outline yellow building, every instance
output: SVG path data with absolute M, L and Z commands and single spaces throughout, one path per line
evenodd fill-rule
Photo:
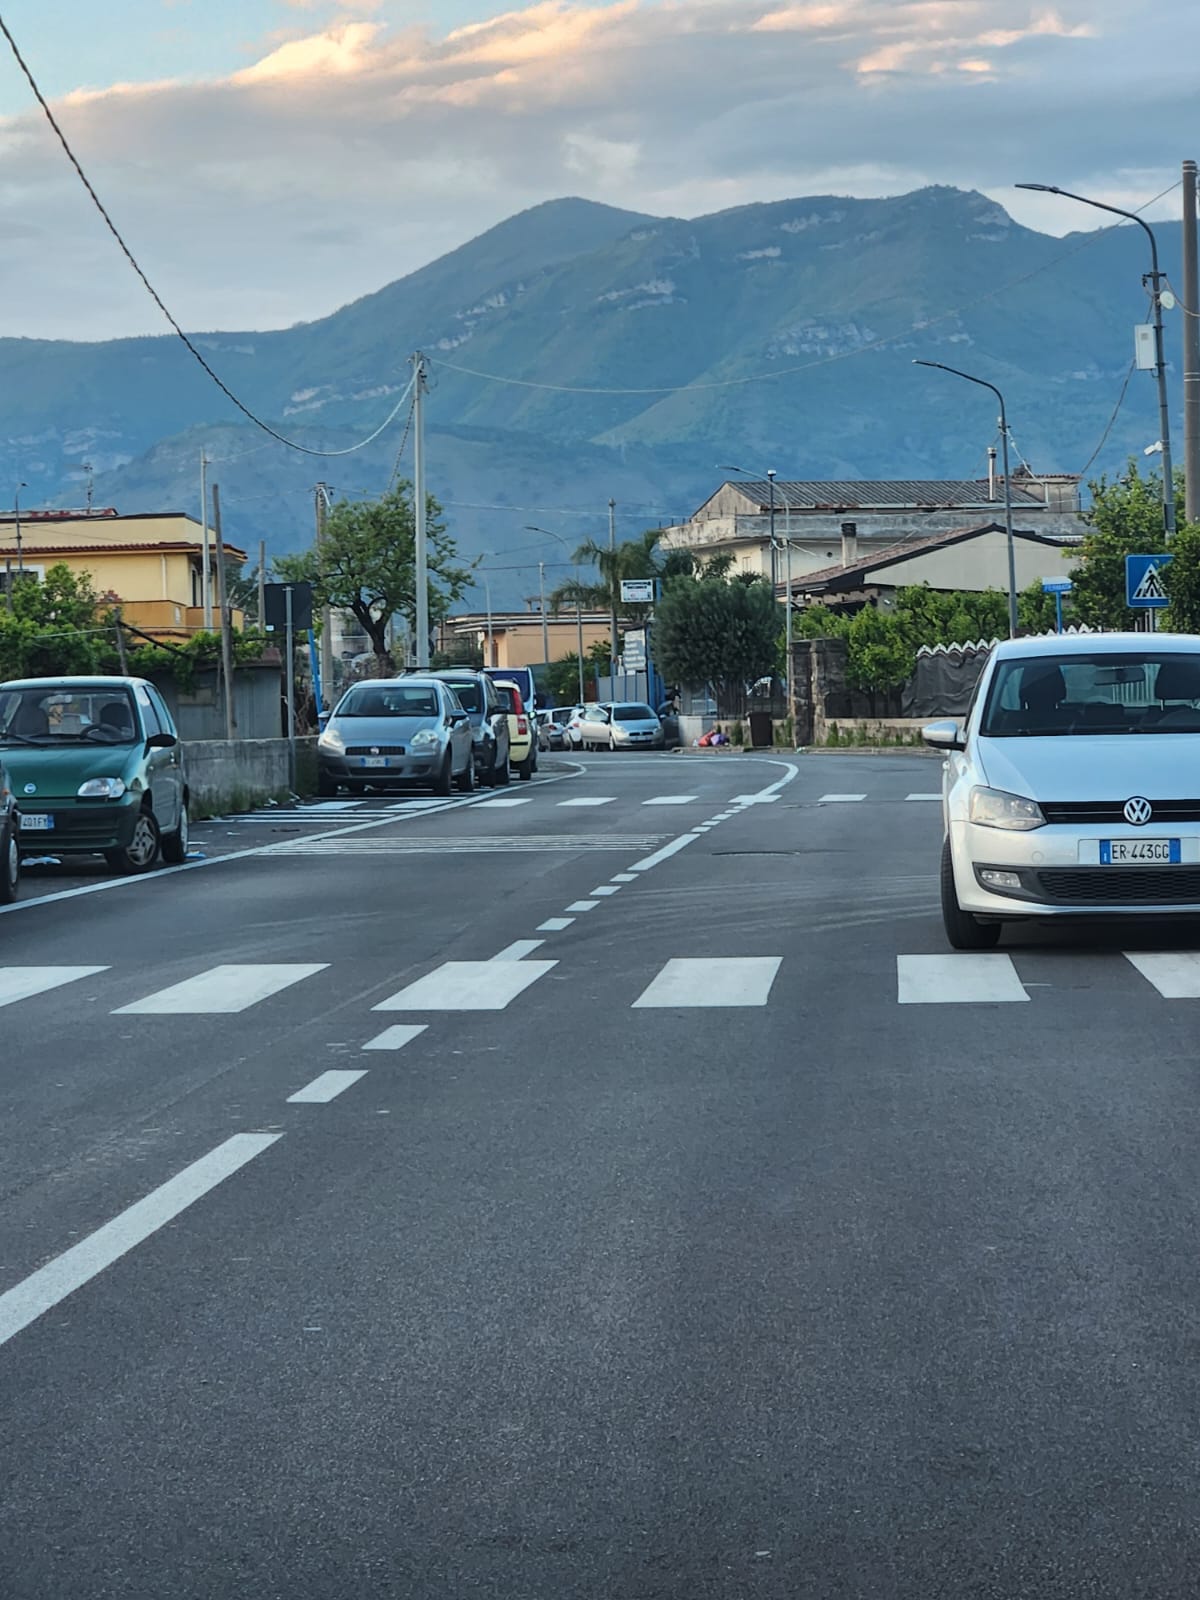
M 88 573 L 98 593 L 117 597 L 124 621 L 157 637 L 186 637 L 204 627 L 203 595 L 204 539 L 200 522 L 184 512 L 120 515 L 111 508 L 86 512 L 22 511 L 19 520 L 11 514 L 0 516 L 0 571 L 29 571 L 40 577 L 52 566 L 62 563 L 75 572 Z M 209 542 L 212 604 L 217 610 L 216 540 L 210 529 Z M 226 570 L 242 566 L 247 553 L 225 542 L 223 549 Z M 243 626 L 242 612 L 234 610 L 234 627 Z
M 579 617 L 573 609 L 547 615 L 544 641 L 541 613 L 533 611 L 461 614 L 447 618 L 441 628 L 442 649 L 450 649 L 453 641 L 465 639 L 482 652 L 484 664 L 496 667 L 537 666 L 547 659 L 552 662 L 577 653 L 581 636 L 583 656 L 586 660 L 591 644 L 610 641 L 610 618 L 607 612 L 584 611 Z

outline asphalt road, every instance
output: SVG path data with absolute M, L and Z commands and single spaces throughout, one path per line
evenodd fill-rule
M 7 1600 L 459 1600 L 841 1600 L 1189 1596 L 1197 1591 L 1200 1442 L 1200 1105 L 1195 1000 L 1164 997 L 1200 942 L 1192 931 L 1009 933 L 994 957 L 950 955 L 936 907 L 939 764 L 916 756 L 755 758 L 715 753 L 546 759 L 535 783 L 433 806 L 272 815 L 204 828 L 204 860 L 133 883 L 48 868 L 0 918 L 0 1006 L 0 1594 Z

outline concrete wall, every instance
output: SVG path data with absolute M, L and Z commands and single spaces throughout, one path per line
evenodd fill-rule
M 269 799 L 286 800 L 292 791 L 289 779 L 289 748 L 287 739 L 185 741 L 183 747 L 185 770 L 191 798 L 190 813 L 193 819 L 248 809 Z M 306 794 L 314 792 L 316 771 L 316 737 L 297 739 L 297 793 Z
M 236 733 L 240 740 L 274 740 L 284 732 L 283 677 L 281 665 L 276 664 L 238 666 L 233 672 Z M 224 703 L 216 669 L 196 670 L 190 688 L 181 688 L 170 673 L 155 676 L 154 683 L 163 696 L 185 742 L 223 740 L 225 732 Z

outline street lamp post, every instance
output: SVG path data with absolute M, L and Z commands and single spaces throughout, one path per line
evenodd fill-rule
M 1002 442 L 1002 462 L 1004 486 L 1004 505 L 1007 546 L 1009 630 L 1011 639 L 1017 636 L 1017 599 L 1011 492 L 1008 425 L 1004 398 L 998 387 L 988 381 L 941 363 L 915 359 L 913 364 L 944 371 L 990 390 L 997 398 L 1000 408 L 999 424 Z
M 1161 293 L 1163 275 L 1160 271 L 1156 237 L 1148 223 L 1137 213 L 1067 191 L 1053 185 L 1030 183 L 1015 184 L 1019 189 L 1053 194 L 1080 202 L 1135 222 L 1144 230 L 1150 242 L 1152 267 L 1149 275 L 1143 275 L 1143 285 L 1149 280 L 1152 287 L 1155 339 L 1155 352 L 1162 455 L 1162 491 L 1164 530 L 1168 542 L 1176 531 L 1175 499 L 1170 440 L 1169 409 L 1167 391 Z
M 16 486 L 14 493 L 14 517 L 18 575 L 23 576 L 23 549 L 20 516 L 20 490 L 28 485 L 24 481 Z
M 776 469 L 768 469 L 765 474 L 769 487 L 768 514 L 772 593 L 777 586 L 777 546 L 775 533 L 776 521 L 776 495 L 775 491 Z M 791 546 L 789 537 L 786 541 L 786 573 L 785 626 L 786 635 L 785 652 L 785 679 L 790 683 L 791 665 L 792 631 Z M 746 469 L 733 465 L 719 465 L 719 470 L 735 472 L 748 477 L 755 476 Z
M 578 702 L 583 705 L 585 696 L 582 617 L 578 565 L 574 569 L 576 587 L 577 666 L 578 672 Z M 525 525 L 527 531 L 534 531 L 554 539 L 566 549 L 570 548 L 566 540 L 560 535 L 552 531 L 533 525 Z M 548 658 L 547 631 L 544 591 L 544 563 L 538 563 L 543 572 L 542 603 L 544 651 Z
M 547 669 L 549 665 L 549 647 L 548 622 L 546 610 L 545 587 L 545 561 L 538 561 L 539 575 L 539 598 L 541 620 L 543 651 L 543 664 Z

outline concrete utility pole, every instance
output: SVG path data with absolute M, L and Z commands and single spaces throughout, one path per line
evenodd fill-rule
M 260 540 L 259 545 L 258 575 L 257 616 L 258 627 L 260 632 L 265 629 L 265 596 L 266 574 L 266 545 L 265 540 Z
M 617 596 L 615 566 L 615 500 L 611 498 L 608 503 L 609 519 L 609 551 L 613 558 L 610 579 L 612 585 L 611 596 L 610 628 L 611 632 L 610 653 L 610 679 L 615 681 L 618 647 Z
M 322 699 L 327 710 L 333 706 L 332 610 L 326 604 L 322 609 L 320 664 Z M 322 481 L 315 486 L 316 547 L 319 565 L 324 552 L 326 514 L 329 508 L 329 490 Z
M 1182 236 L 1183 364 L 1185 505 L 1185 517 L 1190 524 L 1200 519 L 1200 271 L 1198 267 L 1197 226 L 1197 163 L 1192 160 L 1184 160 L 1182 169 L 1183 223 Z
M 418 351 L 412 358 L 414 374 L 412 423 L 414 444 L 414 488 L 415 566 L 414 575 L 415 597 L 416 665 L 418 671 L 428 671 L 430 666 L 429 623 L 429 602 L 427 568 L 426 490 L 425 485 L 423 402 L 426 378 L 425 357 Z
M 211 586 L 207 469 L 210 463 L 202 447 L 200 457 L 201 493 L 202 549 L 201 599 L 203 627 L 211 631 L 213 620 Z
M 23 577 L 23 547 L 20 514 L 20 490 L 28 485 L 22 481 L 16 485 L 14 493 L 14 517 L 18 575 Z M 11 584 L 9 594 L 9 601 L 11 610 Z
M 549 650 L 548 619 L 546 609 L 545 584 L 545 561 L 539 561 L 539 587 L 543 653 L 543 664 L 548 667 L 550 661 Z
M 225 591 L 225 582 L 219 484 L 213 483 L 212 488 L 213 525 L 217 555 L 216 568 L 217 602 L 220 615 L 221 661 L 224 692 L 225 738 L 233 741 L 235 734 L 234 693 L 230 612 Z

